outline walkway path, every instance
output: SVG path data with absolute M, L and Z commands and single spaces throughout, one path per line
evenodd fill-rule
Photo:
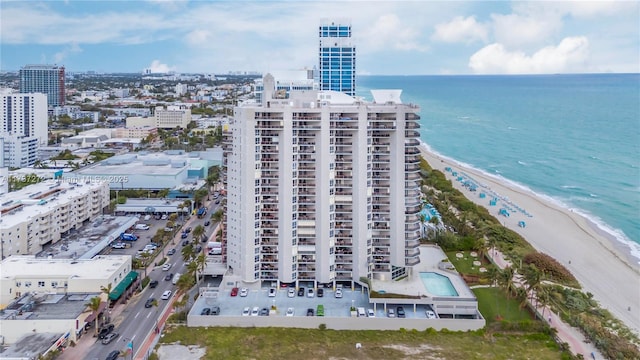
M 545 319 L 552 328 L 556 329 L 556 334 L 559 340 L 568 344 L 570 351 L 574 354 L 581 354 L 586 359 L 605 359 L 595 347 L 593 344 L 586 342 L 588 341 L 581 331 L 563 322 L 559 315 L 552 312 L 550 308 L 537 305 L 535 310 L 540 314 L 545 314 Z M 503 254 L 499 251 L 495 249 L 491 249 L 487 254 L 501 270 L 513 264 L 510 261 L 505 259 Z M 520 287 L 525 287 L 521 277 L 517 273 L 514 277 L 514 285 Z

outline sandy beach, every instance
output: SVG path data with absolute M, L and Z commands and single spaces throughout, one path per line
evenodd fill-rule
M 568 209 L 563 208 L 530 192 L 467 167 L 463 167 L 450 159 L 434 154 L 425 146 L 420 146 L 422 155 L 432 168 L 442 171 L 458 190 L 475 203 L 486 208 L 507 227 L 517 232 L 539 251 L 552 256 L 569 269 L 582 285 L 584 291 L 592 293 L 601 306 L 607 309 L 635 332 L 640 334 L 640 268 L 624 250 L 621 244 L 615 243 L 598 230 L 584 217 Z M 457 177 L 461 177 L 476 184 L 476 191 L 470 191 Z M 508 208 L 509 217 L 499 214 L 500 209 Z M 488 204 L 495 196 L 499 199 L 494 207 Z M 518 224 L 522 221 L 526 222 L 524 228 Z M 484 193 L 486 197 L 481 198 L 479 193 Z

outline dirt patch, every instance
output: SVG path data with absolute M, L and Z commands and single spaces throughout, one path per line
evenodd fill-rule
M 177 344 L 171 344 L 169 345 L 163 345 L 158 348 L 157 352 L 159 360 L 173 360 L 177 359 L 184 360 L 198 360 L 205 356 L 207 349 L 193 345 L 188 346 Z
M 436 347 L 428 345 L 408 346 L 406 345 L 397 344 L 393 345 L 387 345 L 383 347 L 396 350 L 402 352 L 406 357 L 403 359 L 412 360 L 418 359 L 431 360 L 444 360 L 444 358 L 438 356 L 433 353 L 434 350 L 442 350 Z

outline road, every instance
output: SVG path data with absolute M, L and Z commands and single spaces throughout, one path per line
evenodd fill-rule
M 169 263 L 173 264 L 170 270 L 164 271 L 159 267 L 148 267 L 147 274 L 151 280 L 158 280 L 158 286 L 152 289 L 147 286 L 143 291 L 130 299 L 121 315 L 112 319 L 115 326 L 114 332 L 119 333 L 119 337 L 107 345 L 103 345 L 98 339 L 83 359 L 105 359 L 110 352 L 116 350 L 121 351 L 126 350 L 128 342 L 132 342 L 134 352 L 138 353 L 138 348 L 147 336 L 156 329 L 158 319 L 168 309 L 169 301 L 160 299 L 164 291 L 172 290 L 172 297 L 175 296 L 176 286 L 170 281 L 165 280 L 165 276 L 169 273 L 178 274 L 183 274 L 187 271 L 181 254 L 182 244 L 180 237 L 181 231 L 176 233 L 173 243 L 169 242 L 163 252 L 160 252 L 154 262 L 158 262 L 168 250 L 175 247 L 176 253 L 167 257 Z M 167 220 L 156 220 L 152 219 L 148 221 L 141 220 L 141 222 L 150 224 L 150 230 L 137 230 L 135 234 L 139 235 L 139 240 L 132 243 L 132 247 L 128 249 L 113 249 L 112 254 L 128 254 L 133 256 L 148 243 L 155 232 L 165 226 Z M 209 203 L 207 215 L 199 220 L 195 215 L 187 219 L 183 227 L 190 227 L 194 228 L 199 225 L 203 225 L 220 206 L 213 200 Z M 157 300 L 158 307 L 145 308 L 145 301 L 151 297 Z M 214 224 L 205 227 L 208 238 L 214 229 Z

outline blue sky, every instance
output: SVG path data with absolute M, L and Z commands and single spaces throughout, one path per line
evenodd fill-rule
M 357 71 L 361 74 L 525 74 L 550 73 L 640 72 L 640 1 L 536 1 L 532 2 L 484 1 L 226 1 L 148 0 L 126 1 L 16 1 L 0 0 L 0 71 L 16 70 L 27 64 L 63 64 L 68 71 L 139 72 L 149 67 L 154 72 L 175 71 L 181 73 L 225 73 L 229 71 L 265 71 L 310 68 L 317 64 L 318 26 L 322 18 L 345 18 L 351 20 L 357 52 Z

